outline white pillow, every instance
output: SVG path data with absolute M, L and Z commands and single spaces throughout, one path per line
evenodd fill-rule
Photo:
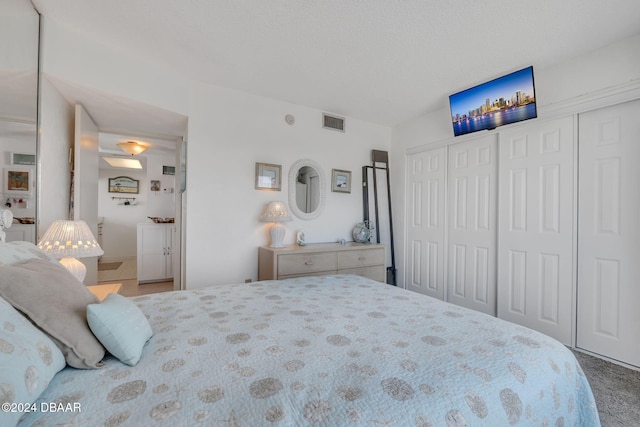
M 153 333 L 146 317 L 136 304 L 122 295 L 111 293 L 99 304 L 88 304 L 87 309 L 87 318 L 89 326 L 96 337 L 111 354 L 127 365 L 134 366 L 139 362 L 144 345 L 151 337 Z

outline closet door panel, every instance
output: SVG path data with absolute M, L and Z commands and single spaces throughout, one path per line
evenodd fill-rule
M 495 316 L 496 315 L 496 225 L 497 203 L 497 140 L 495 136 L 488 136 L 466 142 L 449 146 L 449 201 L 448 208 L 450 221 L 448 235 L 447 301 Z
M 579 116 L 579 166 L 578 263 L 577 347 L 640 367 L 640 311 L 638 307 L 640 300 L 640 168 L 637 164 L 640 160 L 640 121 L 640 100 L 584 113 Z
M 407 155 L 407 216 L 406 220 L 407 228 L 406 248 L 407 260 L 407 272 L 405 280 L 405 288 L 443 300 L 445 296 L 444 291 L 445 210 L 446 154 L 446 148 L 442 147 L 414 154 Z
M 574 268 L 573 254 L 574 182 L 574 122 L 572 116 L 550 121 L 535 123 L 499 133 L 499 193 L 498 316 L 542 332 L 555 338 L 567 345 L 571 344 Z

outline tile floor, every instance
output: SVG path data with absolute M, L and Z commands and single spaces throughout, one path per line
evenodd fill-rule
M 135 257 L 131 259 L 113 260 L 109 262 L 122 261 L 123 263 L 117 270 L 104 270 L 98 272 L 98 284 L 119 283 L 123 284 L 120 290 L 121 295 L 129 297 L 169 291 L 173 291 L 173 281 L 154 282 L 150 283 L 138 284 L 136 279 L 137 271 L 137 265 Z
M 98 283 L 119 281 L 131 279 L 136 279 L 137 275 L 137 264 L 135 256 L 134 258 L 130 258 L 118 260 L 110 260 L 110 262 L 122 261 L 122 263 L 118 269 L 112 270 L 108 270 L 98 271 Z
M 173 291 L 173 281 L 159 282 L 154 282 L 141 284 L 137 284 L 137 280 L 125 280 L 117 282 L 122 284 L 119 294 L 129 297 L 169 291 Z

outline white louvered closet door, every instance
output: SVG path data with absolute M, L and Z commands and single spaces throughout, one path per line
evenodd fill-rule
M 407 229 L 406 246 L 407 273 L 405 277 L 405 287 L 410 290 L 431 296 L 443 300 L 444 294 L 445 215 L 446 163 L 446 147 L 440 147 L 407 156 L 407 177 L 406 198 L 407 202 L 406 219 Z
M 449 233 L 448 238 L 447 301 L 494 316 L 496 315 L 496 255 L 497 233 L 496 226 L 497 204 L 497 139 L 495 134 L 463 143 L 449 146 L 448 187 L 448 224 Z
M 498 260 L 498 317 L 529 327 L 553 337 L 567 345 L 571 344 L 574 268 L 573 252 L 574 216 L 574 125 L 573 116 L 549 121 L 540 121 L 501 132 L 499 138 L 499 227 Z
M 640 101 L 634 101 L 584 113 L 579 116 L 579 161 L 578 266 L 577 346 L 640 368 L 640 248 Z

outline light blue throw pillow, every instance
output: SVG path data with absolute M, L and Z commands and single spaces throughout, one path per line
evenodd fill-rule
M 144 345 L 151 337 L 153 333 L 146 317 L 135 303 L 122 295 L 111 293 L 99 304 L 88 304 L 87 309 L 87 319 L 90 329 L 96 337 L 111 354 L 127 365 L 134 366 L 139 362 Z
M 26 412 L 25 404 L 35 402 L 55 375 L 66 366 L 64 355 L 48 336 L 38 329 L 11 305 L 7 301 L 0 297 L 0 405 L 5 403 L 14 404 L 16 407 L 10 407 L 11 411 L 0 410 L 0 426 L 15 426 L 22 415 Z

